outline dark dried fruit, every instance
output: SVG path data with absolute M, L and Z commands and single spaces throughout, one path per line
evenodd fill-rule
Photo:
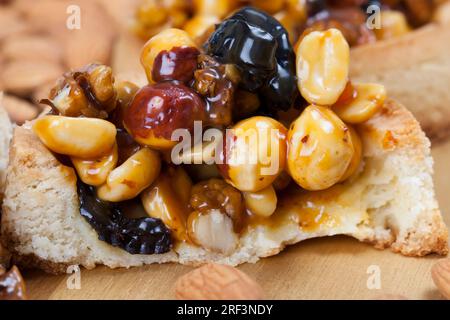
M 288 38 L 288 33 L 276 19 L 269 15 L 252 7 L 247 7 L 239 11 L 219 25 L 205 45 L 206 52 L 216 58 L 220 63 L 229 64 L 235 64 L 241 74 L 240 86 L 245 90 L 259 93 L 262 97 L 265 105 L 273 109 L 287 109 L 293 104 L 298 92 L 296 85 L 295 66 L 295 55 Z
M 143 140 L 150 137 L 160 137 L 170 141 L 172 133 L 175 129 L 186 129 L 193 131 L 194 121 L 199 120 L 204 120 L 206 116 L 205 113 L 206 108 L 205 103 L 192 89 L 182 84 L 174 82 L 165 82 L 152 85 L 145 86 L 138 91 L 129 107 L 127 109 L 124 116 L 124 124 L 133 137 L 139 141 Z
M 155 82 L 161 82 L 171 80 L 177 80 L 186 83 L 192 79 L 197 66 L 197 57 L 200 53 L 195 47 L 175 47 L 169 51 L 165 50 L 160 52 L 155 59 L 152 70 L 152 77 Z
M 80 213 L 93 228 L 97 232 L 99 240 L 104 241 L 112 245 L 120 248 L 132 254 L 161 254 L 170 251 L 172 247 L 172 242 L 170 232 L 161 220 L 149 217 L 134 219 L 127 218 L 124 213 L 124 206 L 127 206 L 127 202 L 119 203 L 111 203 L 100 200 L 96 197 L 95 188 L 87 185 L 78 180 L 77 184 L 80 203 Z
M 26 300 L 25 286 L 24 281 L 17 267 L 13 266 L 8 272 L 4 272 L 4 271 L 0 265 L 0 300 Z
M 192 210 L 201 213 L 206 213 L 213 209 L 217 209 L 221 211 L 231 218 L 237 232 L 242 225 L 242 222 L 244 218 L 244 212 L 245 208 L 241 192 L 221 179 L 211 179 L 201 182 L 200 182 L 193 186 L 191 192 L 190 206 Z

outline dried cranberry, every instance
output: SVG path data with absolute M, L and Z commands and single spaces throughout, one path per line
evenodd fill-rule
M 124 115 L 124 124 L 133 137 L 147 138 L 152 135 L 158 137 L 170 140 L 172 133 L 175 129 L 188 129 L 192 132 L 195 120 L 204 121 L 206 106 L 204 101 L 190 88 L 182 84 L 175 82 L 165 82 L 152 85 L 145 86 L 138 91 Z
M 152 77 L 155 82 L 161 82 L 171 80 L 176 80 L 187 83 L 191 80 L 197 67 L 197 57 L 200 53 L 195 47 L 175 47 L 169 51 L 165 50 L 160 52 L 157 56 L 154 61 L 152 72 Z

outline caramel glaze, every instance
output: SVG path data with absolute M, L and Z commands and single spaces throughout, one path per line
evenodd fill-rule
M 343 193 L 343 185 L 337 185 L 327 190 L 315 192 L 307 191 L 300 188 L 295 183 L 291 183 L 288 187 L 279 194 L 277 208 L 274 214 L 269 217 L 260 217 L 253 214 L 247 209 L 240 223 L 239 229 L 234 230 L 242 235 L 252 229 L 262 226 L 270 230 L 276 230 L 282 226 L 293 222 L 301 227 L 302 231 L 306 233 L 311 233 L 319 231 L 321 227 L 331 228 L 339 225 L 339 218 L 330 214 L 327 210 L 326 204 L 331 202 L 337 198 Z M 185 240 L 189 238 L 188 235 Z
M 262 226 L 274 230 L 285 224 L 294 222 L 300 226 L 304 232 L 311 233 L 319 230 L 321 226 L 334 227 L 340 222 L 335 217 L 326 212 L 326 204 L 336 198 L 342 191 L 342 188 L 339 184 L 325 191 L 314 192 L 303 190 L 294 183 L 291 183 L 286 189 L 277 194 L 278 198 L 277 208 L 273 215 L 267 218 L 255 216 L 250 213 L 248 214 L 246 230 Z

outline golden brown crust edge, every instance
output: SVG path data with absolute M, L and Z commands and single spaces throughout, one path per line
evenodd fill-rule
M 372 82 L 381 83 L 386 86 L 389 96 L 397 100 L 408 107 L 419 121 L 429 137 L 435 141 L 450 136 L 450 93 L 448 89 L 450 85 L 450 31 L 450 22 L 446 23 L 432 23 L 398 38 L 382 41 L 372 44 L 356 47 L 351 50 L 351 79 L 356 82 Z
M 365 146 L 369 145 L 372 149 L 364 152 L 370 154 L 372 153 L 389 152 L 397 148 L 401 152 L 407 154 L 410 163 L 403 164 L 406 165 L 427 163 L 426 171 L 431 177 L 433 173 L 430 145 L 430 141 L 422 130 L 419 123 L 415 118 L 410 111 L 394 100 L 389 99 L 385 104 L 379 114 L 359 127 L 360 132 L 364 132 L 362 135 L 365 141 Z M 424 256 L 431 253 L 442 255 L 448 255 L 448 229 L 443 220 L 434 195 L 434 187 L 431 180 L 428 190 L 432 193 L 432 197 L 435 203 L 435 208 L 429 208 L 420 214 L 420 219 L 416 220 L 414 226 L 408 230 L 406 235 L 402 241 L 395 239 L 378 240 L 373 238 L 361 239 L 374 245 L 375 248 L 382 249 L 390 247 L 392 251 L 407 256 Z M 368 138 L 373 142 L 368 144 Z

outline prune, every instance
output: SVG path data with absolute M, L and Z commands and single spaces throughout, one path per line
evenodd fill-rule
M 170 251 L 172 247 L 172 241 L 170 231 L 161 220 L 149 217 L 133 219 L 127 218 L 123 212 L 123 205 L 127 202 L 121 203 L 111 203 L 100 200 L 96 196 L 95 188 L 87 185 L 78 180 L 77 185 L 80 202 L 80 213 L 93 228 L 97 232 L 99 240 L 107 242 L 113 246 L 121 248 L 131 254 L 161 254 Z
M 155 82 L 161 82 L 169 80 L 177 80 L 185 83 L 191 80 L 197 67 L 197 57 L 200 53 L 195 47 L 176 47 L 168 51 L 164 50 L 159 53 L 155 59 L 152 70 L 152 77 Z
M 236 65 L 241 74 L 240 85 L 242 89 L 252 92 L 256 92 L 261 95 L 265 104 L 275 109 L 289 109 L 298 94 L 296 86 L 295 65 L 295 55 L 288 38 L 288 33 L 278 21 L 270 15 L 251 7 L 245 7 L 218 26 L 205 45 L 206 52 L 214 57 L 221 63 Z
M 176 141 L 171 141 L 172 132 L 177 129 L 185 129 L 192 131 L 196 120 L 201 121 L 206 119 L 206 108 L 205 101 L 192 89 L 180 83 L 174 82 L 164 82 L 145 86 L 138 91 L 131 103 L 124 113 L 124 124 L 134 139 L 140 143 L 157 148 L 169 148 L 176 144 Z

